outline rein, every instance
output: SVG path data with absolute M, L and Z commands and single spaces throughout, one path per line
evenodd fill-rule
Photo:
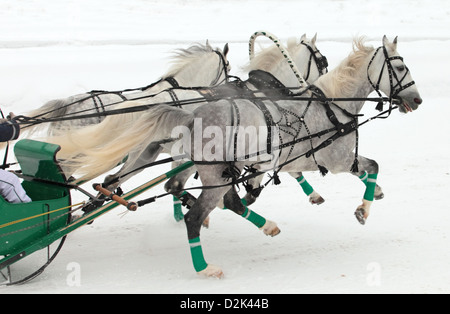
M 303 156 L 309 157 L 318 151 L 328 146 L 338 138 L 349 134 L 356 131 L 356 147 L 358 147 L 358 127 L 368 122 L 378 118 L 387 118 L 395 107 L 393 105 L 394 98 L 400 91 L 405 89 L 414 84 L 414 81 L 403 86 L 401 85 L 407 74 L 399 80 L 392 68 L 391 60 L 400 59 L 402 57 L 391 57 L 387 56 L 385 62 L 389 71 L 391 88 L 391 94 L 389 98 L 381 97 L 379 90 L 379 86 L 383 75 L 384 65 L 381 70 L 379 79 L 376 85 L 368 77 L 371 84 L 380 96 L 379 98 L 328 98 L 318 89 L 314 86 L 308 88 L 313 94 L 308 97 L 304 96 L 304 92 L 297 94 L 288 94 L 284 93 L 287 87 L 281 86 L 274 80 L 266 85 L 264 89 L 259 90 L 256 92 L 275 91 L 280 91 L 279 96 L 273 97 L 258 97 L 254 95 L 247 99 L 260 102 L 267 100 L 274 102 L 281 100 L 286 100 L 313 101 L 317 101 L 324 104 L 328 118 L 334 127 L 312 134 L 307 129 L 308 135 L 301 138 L 295 138 L 299 133 L 293 135 L 295 139 L 289 142 L 283 143 L 276 147 L 267 147 L 267 150 L 257 152 L 243 156 L 235 156 L 235 161 L 242 161 L 257 156 L 285 148 L 307 140 L 311 140 L 332 132 L 337 132 L 316 147 L 311 146 L 311 150 L 299 156 L 287 160 L 278 166 L 276 172 L 279 172 L 283 166 Z M 369 119 L 362 123 L 358 123 L 358 117 L 362 115 L 355 115 L 348 112 L 335 104 L 335 102 L 342 101 L 358 101 L 375 101 L 381 103 L 385 101 L 389 101 L 390 105 L 389 109 L 376 116 Z M 27 118 L 22 116 L 17 117 L 18 121 L 24 123 L 35 123 L 67 120 L 91 117 L 99 115 L 104 116 L 134 112 L 146 110 L 156 105 L 174 105 L 173 101 L 164 103 L 152 104 L 113 110 L 96 114 L 89 114 L 80 116 L 66 117 L 55 119 L 45 119 L 38 121 L 31 118 L 27 121 Z M 176 105 L 181 106 L 224 99 L 220 97 L 213 97 L 206 99 L 203 97 L 177 101 Z M 350 122 L 344 124 L 339 122 L 331 109 L 330 104 L 334 105 L 347 116 L 351 118 Z M 386 57 L 387 50 L 383 47 L 379 47 L 370 61 L 367 70 L 368 72 L 378 51 L 382 48 L 384 48 Z M 357 150 L 356 148 L 355 162 L 350 171 L 357 172 Z M 227 97 L 228 100 L 243 99 L 242 95 L 233 96 Z M 206 88 L 185 88 L 193 90 L 201 90 Z M 270 125 L 274 125 L 274 121 L 270 121 Z M 201 164 L 204 162 L 200 161 L 194 163 Z M 224 163 L 222 162 L 209 162 L 206 163 Z M 394 85 L 394 79 L 398 82 Z M 238 112 L 234 106 L 234 112 Z M 261 81 L 265 80 L 265 78 L 258 80 Z M 223 59 L 224 65 L 227 65 Z M 386 117 L 382 116 L 387 113 Z M 254 82 L 258 82 L 257 78 Z
M 87 93 L 90 95 L 83 98 L 32 117 L 27 117 L 23 115 L 18 115 L 18 122 L 24 124 L 29 124 L 21 128 L 25 129 L 30 126 L 37 124 L 49 122 L 55 122 L 71 120 L 78 120 L 90 118 L 98 118 L 100 123 L 101 121 L 100 117 L 108 116 L 106 108 L 123 102 L 129 100 L 122 94 L 129 92 L 140 91 L 144 91 L 164 81 L 168 82 L 174 88 L 179 85 L 175 78 L 171 77 L 166 77 L 168 78 L 161 79 L 147 86 L 138 88 L 126 89 L 119 91 L 115 91 L 93 90 Z M 97 113 L 77 116 L 74 116 L 73 119 L 61 116 L 52 118 L 39 118 L 41 117 L 59 110 L 70 107 L 74 105 L 82 103 L 88 100 L 92 100 L 94 104 L 94 108 L 86 109 L 71 113 L 66 114 L 65 116 L 81 114 L 81 113 L 95 109 Z M 104 105 L 100 97 L 101 95 L 113 94 L 118 96 L 123 100 L 105 105 Z M 137 100 L 152 97 L 156 95 L 147 95 L 130 100 Z M 97 104 L 100 103 L 101 111 Z
M 114 109 L 98 113 L 84 114 L 70 116 L 50 118 L 26 117 L 28 116 L 20 115 L 16 116 L 15 119 L 20 125 L 25 125 L 21 128 L 25 128 L 29 125 L 44 123 L 63 121 L 82 119 L 90 118 L 94 118 L 99 116 L 104 117 L 121 114 L 138 112 L 147 110 L 159 105 L 176 105 L 171 101 L 153 104 L 148 104 L 118 109 Z M 343 101 L 361 101 L 384 102 L 391 101 L 391 98 L 381 97 L 355 98 L 333 98 L 311 97 L 307 97 L 302 94 L 292 94 L 292 96 L 280 96 L 273 98 L 262 96 L 254 97 L 255 99 L 276 101 L 285 100 L 293 100 L 304 101 L 311 100 L 336 102 Z M 224 99 L 220 97 L 212 97 L 205 100 L 202 94 L 201 97 L 178 101 L 177 106 L 183 106 L 201 103 L 207 101 L 218 101 Z M 179 89 L 201 91 L 209 88 L 201 87 L 190 87 L 188 88 L 184 87 Z M 237 95 L 235 96 L 228 96 L 227 99 L 242 99 L 242 95 Z M 153 97 L 155 95 L 142 97 L 141 99 Z M 269 90 L 260 90 L 261 93 Z M 119 103 L 114 103 L 114 105 Z
M 89 96 L 40 114 L 33 117 L 27 117 L 22 115 L 18 116 L 18 121 L 27 125 L 21 128 L 26 128 L 33 125 L 41 123 L 83 119 L 92 118 L 98 118 L 98 122 L 101 122 L 101 118 L 110 115 L 107 112 L 106 108 L 122 103 L 123 101 L 134 100 L 139 100 L 153 97 L 158 94 L 148 95 L 129 99 L 123 94 L 130 92 L 134 92 L 139 91 L 143 92 L 155 86 L 160 83 L 165 82 L 169 83 L 172 87 L 161 92 L 167 91 L 170 93 L 171 89 L 183 88 L 173 76 L 169 76 L 161 79 L 147 86 L 136 88 L 132 88 L 116 91 L 94 90 L 88 92 Z M 224 54 L 217 50 L 213 50 L 219 57 L 219 63 L 217 76 L 211 81 L 210 86 L 216 86 L 229 81 L 229 63 L 225 58 Z M 39 118 L 41 117 L 59 110 L 81 103 L 88 100 L 93 100 L 94 108 L 92 108 L 70 113 L 65 115 L 75 115 L 71 118 L 63 117 L 63 116 L 51 118 Z M 102 101 L 101 96 L 111 94 L 117 95 L 123 100 L 105 105 Z M 78 115 L 82 113 L 93 110 L 94 109 L 96 110 L 97 114 Z M 223 73 L 224 75 L 224 79 L 220 81 Z

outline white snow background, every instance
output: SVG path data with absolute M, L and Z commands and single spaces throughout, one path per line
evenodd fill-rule
M 331 69 L 351 52 L 353 36 L 365 35 L 373 46 L 380 47 L 383 34 L 392 38 L 399 36 L 398 49 L 412 73 L 424 101 L 416 112 L 405 114 L 395 111 L 388 119 L 371 122 L 360 129 L 360 154 L 375 159 L 380 165 L 379 184 L 383 187 L 385 198 L 374 203 L 366 226 L 361 226 L 352 215 L 362 198 L 364 187 L 358 179 L 348 174 L 321 176 L 317 173 L 306 173 L 307 179 L 326 200 L 321 206 L 311 206 L 295 180 L 287 175 L 281 175 L 282 185 L 267 187 L 251 209 L 278 223 L 282 233 L 273 238 L 267 237 L 248 222 L 233 213 L 217 209 L 212 213 L 210 228 L 202 230 L 201 237 L 206 260 L 223 268 L 226 278 L 217 280 L 198 277 L 192 266 L 184 223 L 176 223 L 172 217 L 172 199 L 168 197 L 121 217 L 124 208 L 118 208 L 70 234 L 60 254 L 41 276 L 23 286 L 0 287 L 0 294 L 27 293 L 284 293 L 450 293 L 450 207 L 448 199 L 450 188 L 450 105 L 447 94 L 450 83 L 450 3 L 445 0 L 314 0 L 238 0 L 219 1 L 213 0 L 0 0 L 0 105 L 3 112 L 21 114 L 50 100 L 96 89 L 115 90 L 149 85 L 168 70 L 172 50 L 207 40 L 217 48 L 229 43 L 232 74 L 247 78 L 240 68 L 248 61 L 248 38 L 256 30 L 267 30 L 284 39 L 306 33 L 310 37 L 318 33 L 317 46 L 328 59 Z M 171 166 L 165 165 L 147 170 L 124 185 L 126 191 L 168 170 Z M 39 251 L 13 267 L 13 271 L 22 272 L 32 271 Z M 374 103 L 367 103 L 363 112 L 367 117 L 376 114 Z M 144 198 L 163 192 L 161 185 L 138 198 Z M 85 199 L 84 195 L 73 192 L 73 202 Z M 77 281 L 73 281 L 73 270 L 79 270 Z M 200 183 L 192 179 L 188 185 L 195 186 Z

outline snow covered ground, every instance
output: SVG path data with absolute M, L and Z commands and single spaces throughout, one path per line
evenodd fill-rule
M 385 199 L 375 202 L 366 226 L 359 225 L 352 214 L 362 199 L 363 187 L 352 175 L 329 175 L 323 178 L 317 173 L 306 173 L 308 180 L 327 200 L 322 206 L 311 206 L 293 178 L 283 175 L 281 186 L 269 186 L 252 209 L 277 223 L 282 231 L 276 238 L 269 238 L 246 221 L 228 211 L 216 210 L 212 213 L 210 229 L 202 229 L 203 249 L 208 262 L 222 266 L 225 273 L 224 280 L 201 279 L 193 272 L 184 224 L 173 221 L 171 199 L 165 198 L 123 217 L 118 216 L 125 210 L 118 208 L 70 235 L 60 254 L 41 276 L 26 285 L 0 288 L 0 294 L 21 293 L 360 293 L 450 293 L 450 206 L 447 200 L 450 184 L 450 107 L 448 103 L 450 34 L 450 5 L 448 1 L 397 0 L 319 0 L 315 1 L 233 0 L 223 1 L 207 0 L 109 0 L 1 0 L 0 5 L 0 105 L 3 112 L 23 113 L 49 100 L 95 89 L 115 90 L 146 85 L 157 80 L 168 68 L 169 57 L 172 50 L 209 39 L 213 46 L 222 47 L 227 41 L 230 45 L 229 58 L 234 74 L 246 78 L 240 67 L 247 62 L 247 40 L 256 30 L 267 30 L 284 39 L 306 33 L 310 37 L 318 32 L 318 48 L 327 56 L 331 69 L 350 52 L 352 36 L 366 35 L 373 46 L 380 46 L 382 35 L 399 36 L 399 49 L 412 73 L 424 101 L 419 110 L 405 115 L 395 111 L 389 119 L 372 122 L 360 129 L 360 153 L 377 160 L 381 168 L 378 182 L 384 189 Z M 124 185 L 124 190 L 129 189 L 168 170 L 166 165 L 149 170 Z M 39 252 L 13 267 L 17 272 L 31 270 Z M 375 114 L 374 105 L 369 103 L 363 112 L 368 116 Z M 146 193 L 142 198 L 163 192 L 161 186 Z M 74 192 L 74 202 L 85 198 Z M 199 183 L 193 179 L 188 185 L 194 186 Z

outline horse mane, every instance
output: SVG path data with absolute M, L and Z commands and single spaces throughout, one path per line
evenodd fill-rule
M 361 77 L 361 75 L 366 75 L 366 71 L 361 71 L 361 67 L 368 62 L 368 57 L 375 49 L 371 46 L 365 46 L 365 37 L 358 37 L 353 40 L 352 51 L 347 58 L 342 61 L 338 66 L 327 74 L 319 78 L 315 84 L 319 86 L 328 97 L 351 97 L 355 90 L 360 84 L 361 79 L 366 79 Z M 320 84 L 327 80 L 333 84 Z
M 268 48 L 263 50 L 257 54 L 255 56 L 243 69 L 244 71 L 249 72 L 253 70 L 262 70 L 268 72 L 273 72 L 274 67 L 278 66 L 280 61 L 284 60 L 284 57 L 277 46 L 273 45 Z M 300 47 L 297 43 L 296 37 L 288 39 L 288 44 L 287 49 L 290 54 L 294 54 Z
M 173 52 L 173 56 L 171 58 L 171 66 L 167 73 L 162 77 L 165 78 L 177 75 L 186 65 L 192 65 L 193 59 L 198 59 L 202 58 L 205 54 L 209 54 L 215 51 L 208 43 L 205 45 L 197 43 L 191 46 L 191 47 L 184 49 L 183 48 L 177 49 Z

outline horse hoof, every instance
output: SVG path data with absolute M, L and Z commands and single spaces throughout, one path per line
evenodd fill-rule
M 319 205 L 325 202 L 325 201 L 317 192 L 313 191 L 313 192 L 310 196 L 309 200 L 311 204 L 315 205 Z
M 264 226 L 261 228 L 259 229 L 263 230 L 264 234 L 273 237 L 279 234 L 281 231 L 277 226 L 275 222 L 268 220 L 267 220 Z
M 206 268 L 198 273 L 199 275 L 207 277 L 211 277 L 219 279 L 222 279 L 224 276 L 222 269 L 219 266 L 213 265 L 208 264 Z
M 365 225 L 366 219 L 366 212 L 364 208 L 358 208 L 355 212 L 355 216 L 358 221 L 361 225 Z
M 375 200 L 380 200 L 384 198 L 384 193 L 380 193 L 382 194 L 376 195 L 374 197 Z

